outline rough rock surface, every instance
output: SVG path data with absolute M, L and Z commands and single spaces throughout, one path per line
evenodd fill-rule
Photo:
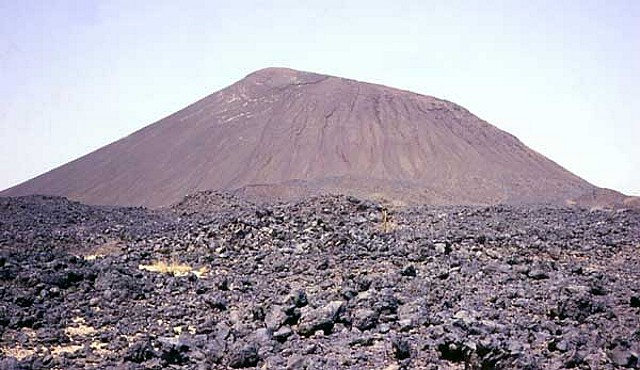
M 177 368 L 345 369 L 599 369 L 638 368 L 640 345 L 640 213 L 636 210 L 607 211 L 548 207 L 418 207 L 389 210 L 386 224 L 380 204 L 342 196 L 325 196 L 292 203 L 254 204 L 221 194 L 199 194 L 171 209 L 151 212 L 144 209 L 91 207 L 56 197 L 0 198 L 0 369 L 71 369 L 94 368 L 151 369 Z M 193 272 L 166 273 L 139 268 L 160 261 L 188 264 Z

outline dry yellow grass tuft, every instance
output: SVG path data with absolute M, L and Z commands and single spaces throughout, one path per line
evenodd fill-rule
M 92 327 L 85 324 L 84 318 L 80 317 L 76 317 L 71 321 L 76 325 L 70 326 L 65 328 L 64 331 L 68 336 L 73 337 L 87 336 L 96 333 L 96 329 Z
M 390 215 L 389 211 L 386 207 L 384 208 L 383 208 L 381 212 L 381 216 L 379 228 L 383 233 L 388 233 L 396 230 L 398 227 L 397 223 L 393 221 Z
M 37 350 L 34 348 L 27 348 L 18 346 L 6 348 L 0 348 L 0 357 L 2 355 L 16 358 L 18 360 L 22 360 L 30 356 L 38 355 L 42 355 L 43 353 L 50 352 L 54 357 L 58 357 L 66 353 L 73 353 L 84 349 L 84 345 L 77 343 L 79 344 L 70 344 L 58 346 L 54 346 L 49 348 L 45 347 L 41 347 Z M 106 355 L 111 353 L 107 348 L 109 344 L 94 341 L 88 346 L 98 355 Z
M 140 265 L 137 267 L 141 270 L 144 270 L 152 272 L 165 273 L 172 274 L 175 276 L 185 276 L 192 273 L 199 277 L 203 277 L 207 275 L 210 271 L 208 267 L 202 267 L 196 270 L 195 270 L 189 265 L 173 261 L 168 263 L 164 261 L 157 261 L 149 265 Z
M 176 276 L 183 276 L 189 274 L 193 269 L 189 265 L 175 262 L 168 263 L 164 261 L 157 261 L 149 265 L 139 265 L 139 269 L 148 271 L 152 272 L 167 273 L 172 274 Z
M 111 240 L 97 247 L 92 250 L 93 254 L 86 254 L 81 256 L 87 261 L 91 261 L 116 253 L 121 250 L 120 245 L 123 242 L 119 240 Z
M 0 346 L 0 359 L 4 356 L 14 357 L 20 361 L 30 356 L 37 356 L 41 357 L 49 354 L 55 357 L 61 356 L 67 353 L 75 353 L 89 347 L 94 354 L 98 356 L 104 356 L 111 353 L 108 348 L 108 343 L 103 343 L 91 338 L 100 332 L 95 328 L 86 324 L 86 320 L 83 317 L 77 316 L 71 319 L 71 324 L 64 329 L 65 334 L 70 337 L 70 342 L 65 344 L 51 347 L 37 343 L 37 337 L 36 332 L 30 329 L 23 328 L 20 333 L 22 338 L 27 338 L 27 340 L 22 342 L 17 343 L 11 347 L 6 347 Z
M 181 326 L 177 326 L 173 327 L 173 332 L 178 335 L 182 334 L 185 330 L 185 327 Z M 190 325 L 186 327 L 186 331 L 190 333 L 191 335 L 195 335 L 197 331 L 196 327 Z
M 103 356 L 111 353 L 112 352 L 107 349 L 108 345 L 109 344 L 96 341 L 92 341 L 94 342 L 91 342 L 90 347 L 93 351 L 95 354 Z
M 208 275 L 210 271 L 210 268 L 203 266 L 204 267 L 200 267 L 198 270 L 194 271 L 194 274 L 200 278 Z
M 0 348 L 0 354 L 1 352 L 4 356 L 13 357 L 17 359 L 17 360 L 21 360 L 29 356 L 35 355 L 36 351 L 34 349 L 30 349 L 21 347 L 9 347 L 7 348 Z
M 71 345 L 59 346 L 55 346 L 51 348 L 50 349 L 52 355 L 57 357 L 60 356 L 65 353 L 74 353 L 83 349 L 84 347 L 83 345 L 77 344 L 69 344 Z

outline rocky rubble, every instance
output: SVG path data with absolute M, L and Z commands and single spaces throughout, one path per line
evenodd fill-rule
M 636 210 L 592 210 L 549 207 L 419 207 L 389 210 L 385 221 L 381 204 L 340 196 L 322 196 L 293 203 L 255 204 L 226 195 L 206 193 L 195 195 L 171 209 L 152 212 L 144 209 L 92 207 L 51 197 L 0 198 L 0 369 L 99 368 L 150 369 L 179 368 L 191 369 L 228 368 L 293 369 L 494 369 L 595 369 L 638 368 L 640 342 L 640 212 Z M 191 272 L 140 269 L 162 261 L 169 266 L 190 266 Z

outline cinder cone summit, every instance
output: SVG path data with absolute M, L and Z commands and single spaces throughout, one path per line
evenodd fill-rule
M 160 207 L 175 203 L 188 194 L 204 190 L 233 191 L 253 196 L 286 198 L 319 193 L 344 193 L 366 198 L 380 198 L 407 203 L 444 204 L 548 203 L 565 204 L 593 195 L 594 202 L 603 189 L 599 189 L 526 146 L 513 136 L 480 119 L 454 103 L 432 97 L 370 83 L 283 68 L 267 68 L 253 73 L 236 83 L 126 137 L 60 167 L 0 193 L 4 196 L 36 194 L 59 195 L 90 204 Z M 617 200 L 625 196 L 612 192 Z

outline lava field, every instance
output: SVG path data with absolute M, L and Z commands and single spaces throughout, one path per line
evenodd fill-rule
M 216 369 L 239 368 L 282 369 L 610 369 L 640 367 L 640 211 L 568 208 L 545 206 L 433 207 L 385 208 L 380 204 L 343 196 L 321 196 L 294 202 L 259 204 L 218 193 L 203 193 L 188 197 L 174 207 L 159 210 L 89 206 L 55 197 L 32 196 L 0 199 L 0 369 Z

